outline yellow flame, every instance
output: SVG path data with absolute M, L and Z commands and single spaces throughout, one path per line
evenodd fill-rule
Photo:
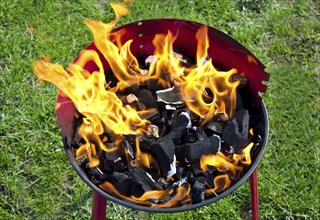
M 214 188 L 210 189 L 206 189 L 205 192 L 206 195 L 209 196 L 213 194 L 215 194 L 223 191 L 227 189 L 231 184 L 231 182 L 229 178 L 228 174 L 223 174 L 216 177 L 215 176 L 214 183 Z
M 207 171 L 208 165 L 216 167 L 218 171 L 223 172 L 230 172 L 233 177 L 235 177 L 239 175 L 243 169 L 243 165 L 251 165 L 251 157 L 250 152 L 254 144 L 255 143 L 251 142 L 242 150 L 240 154 L 234 154 L 229 156 L 225 156 L 224 154 L 220 152 L 214 155 L 203 155 L 200 160 L 200 166 L 202 170 Z M 228 174 L 224 174 L 226 175 L 221 175 L 214 178 L 214 182 L 215 188 L 206 190 L 207 195 L 208 194 L 225 190 L 231 183 L 231 181 Z
M 83 115 L 83 123 L 79 129 L 79 135 L 85 140 L 84 144 L 77 149 L 76 156 L 87 155 L 89 160 L 89 167 L 99 166 L 99 154 L 102 150 L 108 153 L 118 149 L 123 138 L 122 134 L 130 134 L 145 135 L 147 126 L 151 123 L 147 120 L 143 119 L 142 115 L 155 109 L 149 109 L 138 112 L 129 105 L 124 105 L 115 92 L 134 85 L 143 85 L 148 79 L 155 79 L 163 89 L 170 87 L 174 83 L 179 89 L 188 108 L 201 117 L 203 124 L 217 114 L 222 114 L 226 120 L 231 117 L 235 109 L 236 99 L 236 91 L 239 81 L 231 82 L 230 77 L 238 70 L 219 71 L 213 66 L 212 60 L 208 58 L 208 49 L 210 45 L 207 26 L 203 26 L 196 32 L 197 45 L 196 62 L 194 66 L 186 68 L 181 63 L 181 57 L 173 52 L 173 44 L 177 37 L 170 32 L 166 34 L 156 34 L 152 42 L 155 48 L 154 54 L 155 58 L 146 74 L 146 70 L 141 70 L 137 60 L 129 49 L 133 39 L 122 44 L 121 38 L 126 30 L 110 33 L 120 18 L 130 12 L 126 4 L 116 3 L 110 3 L 116 15 L 113 21 L 107 23 L 91 20 L 85 20 L 85 24 L 89 27 L 93 36 L 95 45 L 101 54 L 107 61 L 114 75 L 118 79 L 116 87 L 110 88 L 105 81 L 105 71 L 97 51 L 91 50 L 85 50 L 81 52 L 76 62 L 70 65 L 67 71 L 60 65 L 50 63 L 48 59 L 34 62 L 34 71 L 40 80 L 48 81 L 56 85 L 59 89 L 59 94 L 67 96 L 71 99 L 79 113 Z M 121 198 L 140 204 L 162 208 L 175 206 L 181 201 L 185 201 L 189 199 L 190 186 L 182 186 L 173 191 L 149 191 L 139 198 L 122 196 L 111 183 L 105 182 L 99 186 L 105 190 L 116 195 Z M 229 171 L 233 175 L 237 175 L 242 169 L 240 164 L 251 164 L 250 153 L 253 143 L 250 143 L 240 154 L 227 157 L 221 153 L 201 157 L 201 169 L 206 170 L 208 165 L 214 166 L 221 172 Z M 141 151 L 139 138 L 136 138 L 136 157 L 140 159 L 133 165 L 145 168 L 149 168 L 153 158 L 148 154 Z M 215 188 L 205 191 L 221 192 L 231 184 L 227 174 L 218 176 L 214 180 Z M 147 200 L 166 197 L 174 193 L 174 196 L 167 202 L 163 204 L 153 204 Z M 90 61 L 97 65 L 97 70 L 91 73 L 84 69 L 85 65 Z M 109 140 L 104 136 L 101 140 L 101 135 L 106 132 L 115 134 L 114 140 Z M 112 148 L 108 147 L 103 143 L 107 141 L 113 141 Z M 64 103 L 57 103 L 57 109 Z M 254 60 L 248 58 L 248 60 L 254 62 Z
M 190 189 L 190 185 L 186 186 L 188 187 L 182 186 L 179 187 L 175 190 L 168 190 L 170 191 L 162 190 L 154 190 L 145 192 L 141 197 L 128 197 L 123 195 L 115 188 L 113 184 L 107 181 L 106 181 L 98 186 L 109 193 L 115 195 L 122 199 L 142 205 L 147 206 L 151 206 L 157 208 L 161 208 L 172 207 L 178 205 L 180 201 L 187 199 L 189 197 Z M 165 203 L 161 204 L 155 204 L 147 200 L 154 199 L 162 199 L 173 194 L 175 195 L 170 199 L 170 200 Z
M 153 158 L 151 154 L 147 153 L 141 151 L 140 146 L 140 138 L 138 136 L 135 138 L 136 148 L 136 159 L 134 163 L 130 163 L 135 167 L 148 168 L 148 169 L 150 168 L 150 164 L 153 160 Z

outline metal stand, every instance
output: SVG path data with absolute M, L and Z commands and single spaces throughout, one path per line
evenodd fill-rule
M 93 192 L 93 196 L 92 203 L 93 201 L 92 210 L 92 220 L 105 220 L 106 218 L 106 204 L 107 200 L 103 197 L 97 193 L 95 192 Z
M 252 220 L 258 220 L 259 218 L 259 214 L 258 193 L 258 183 L 257 168 L 250 177 L 250 181 L 251 199 L 252 216 Z M 95 192 L 93 192 L 93 197 L 92 216 L 92 220 L 105 220 L 106 218 L 106 199 Z
M 252 220 L 258 220 L 259 218 L 259 211 L 258 194 L 258 181 L 257 168 L 252 174 L 250 177 L 250 180 L 251 200 L 252 216 Z

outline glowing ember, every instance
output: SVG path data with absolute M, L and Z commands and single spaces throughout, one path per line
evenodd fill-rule
M 95 45 L 100 54 L 108 63 L 109 69 L 105 69 L 97 51 L 91 50 L 83 50 L 77 60 L 65 71 L 61 65 L 51 64 L 47 59 L 34 62 L 34 71 L 40 80 L 48 81 L 56 85 L 62 94 L 70 98 L 78 111 L 76 119 L 82 122 L 75 133 L 81 138 L 75 150 L 75 157 L 89 159 L 85 168 L 90 173 L 95 168 L 99 168 L 99 172 L 92 175 L 101 189 L 117 197 L 140 205 L 161 208 L 185 205 L 196 201 L 202 201 L 204 195 L 210 197 L 227 189 L 237 177 L 241 176 L 244 167 L 251 164 L 250 152 L 254 144 L 253 140 L 254 132 L 244 128 L 249 126 L 249 120 L 245 117 L 235 119 L 237 88 L 240 82 L 231 78 L 238 70 L 220 71 L 214 67 L 208 56 L 209 40 L 206 26 L 201 27 L 196 33 L 197 47 L 195 62 L 191 64 L 184 55 L 176 52 L 173 46 L 176 38 L 170 31 L 166 34 L 156 34 L 153 40 L 154 52 L 145 61 L 147 68 L 142 67 L 130 49 L 132 39 L 122 44 L 123 31 L 111 33 L 119 18 L 129 12 L 128 7 L 124 4 L 110 3 L 116 15 L 113 21 L 106 23 L 99 21 L 85 20 L 93 35 Z M 191 169 L 194 164 L 200 165 L 200 174 L 214 173 L 209 187 L 195 177 L 195 170 Z M 220 147 L 227 144 L 232 133 L 242 143 L 240 152 L 231 145 L 228 153 Z M 91 73 L 86 70 L 85 65 L 91 61 L 97 66 L 97 70 Z M 106 73 L 111 70 L 117 81 L 106 82 Z M 226 129 L 226 122 L 233 120 Z M 60 107 L 61 103 L 57 103 L 56 110 Z M 139 91 L 130 92 L 135 88 Z M 190 157 L 194 161 L 187 161 Z M 153 98 L 157 95 L 157 100 Z

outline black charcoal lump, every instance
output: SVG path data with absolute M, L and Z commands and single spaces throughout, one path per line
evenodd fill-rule
M 178 117 L 175 118 L 173 122 L 171 127 L 171 131 L 169 132 L 169 136 L 171 137 L 175 145 L 177 145 L 181 143 L 181 140 L 182 138 L 186 133 L 188 129 L 189 128 L 190 128 L 192 124 L 191 121 L 189 114 L 186 112 L 181 112 Z
M 168 135 L 167 135 L 161 138 L 160 138 L 149 147 L 150 150 L 153 154 L 155 158 L 157 158 L 162 176 L 168 178 L 175 174 L 176 172 L 176 161 L 175 150 L 175 146 L 170 136 Z
M 136 167 L 130 171 L 130 173 L 134 181 L 139 184 L 144 191 L 155 190 L 162 190 L 162 187 L 152 178 L 150 174 L 149 174 L 143 169 L 139 167 Z
M 227 144 L 229 148 L 227 149 L 228 153 L 240 152 L 240 151 L 250 143 L 249 139 L 247 138 L 248 134 L 248 131 L 246 131 L 242 130 L 249 126 L 249 119 L 247 120 L 240 120 L 241 122 L 241 128 L 239 128 L 236 118 L 232 118 L 234 119 L 228 121 L 226 126 L 222 134 L 222 140 Z M 241 119 L 243 119 L 247 116 L 243 115 L 242 114 L 243 118 Z
M 219 152 L 221 148 L 221 140 L 219 136 L 215 135 L 212 136 L 204 140 L 195 142 L 193 143 L 189 143 L 177 146 L 176 146 L 175 150 L 177 157 L 178 161 L 181 163 L 193 163 L 199 161 L 202 155 L 204 155 L 215 154 Z
M 184 100 L 181 94 L 179 87 L 175 86 L 172 87 L 167 89 L 157 91 L 156 93 L 157 95 L 157 100 L 158 102 L 162 102 L 166 104 L 173 105 L 180 105 L 184 104 Z

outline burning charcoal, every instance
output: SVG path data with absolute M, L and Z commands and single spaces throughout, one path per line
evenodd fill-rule
M 195 133 L 188 132 L 184 135 L 183 136 L 183 141 L 186 143 L 194 143 L 197 139 L 196 135 L 195 134 Z
M 241 137 L 247 138 L 249 133 L 249 114 L 248 110 L 245 109 L 240 111 L 235 111 L 234 115 L 233 113 L 233 118 L 235 118 L 237 122 L 240 134 L 243 136 Z
M 140 72 L 141 75 L 144 76 L 148 75 L 149 71 L 145 69 L 142 69 Z
M 127 166 L 123 162 L 121 158 L 120 157 L 115 160 L 110 160 L 106 159 L 104 160 L 104 164 L 106 168 L 106 170 L 110 171 L 111 172 L 115 171 L 117 172 L 121 172 L 125 171 Z
M 126 96 L 126 99 L 129 104 L 134 103 L 132 102 L 138 101 L 138 99 L 134 94 L 130 94 Z
M 164 179 L 166 178 L 160 177 L 157 182 L 162 186 L 162 188 L 166 189 L 169 188 L 170 184 Z
M 139 112 L 138 111 L 139 116 L 144 119 L 148 120 L 153 123 L 155 124 L 160 120 L 160 116 L 159 112 L 155 109 L 148 109 L 150 110 Z
M 215 135 L 213 135 L 205 140 L 194 142 L 196 143 L 189 143 L 182 145 L 176 147 L 175 150 L 177 157 L 178 161 L 182 163 L 191 163 L 199 161 L 202 155 L 215 154 L 220 151 L 221 145 L 221 141 L 219 136 Z
M 128 103 L 136 109 L 140 111 L 141 110 L 142 110 L 146 109 L 145 105 L 141 102 L 138 99 L 134 94 L 128 94 L 130 95 L 126 96 L 126 99 Z
M 188 113 L 188 115 L 189 115 L 192 122 L 198 122 L 198 121 L 200 117 L 189 109 L 190 108 L 183 108 L 182 110 Z
M 159 130 L 158 126 L 154 125 L 148 125 L 147 130 L 147 135 L 152 137 L 159 138 Z
M 168 135 L 159 139 L 154 143 L 150 146 L 150 150 L 154 155 L 155 158 L 157 158 L 162 176 L 168 178 L 175 174 L 176 172 L 176 165 L 175 146 L 172 140 L 169 135 Z
M 130 194 L 130 190 L 132 186 L 134 183 L 133 179 L 128 175 L 125 173 L 114 172 L 112 175 L 113 179 L 114 185 L 120 193 L 126 196 L 129 196 Z
M 124 147 L 126 150 L 128 157 L 129 155 L 132 160 L 134 158 L 133 151 L 132 147 L 128 141 L 129 140 L 126 140 L 122 141 L 122 143 Z
M 249 140 L 246 138 L 242 137 L 242 136 L 239 131 L 239 128 L 237 122 L 235 118 L 233 118 L 233 119 L 227 122 L 227 126 L 226 127 L 223 131 L 222 135 L 222 139 L 226 144 L 230 146 L 230 149 L 227 149 L 228 153 L 232 153 L 241 151 L 243 148 L 249 144 Z
M 193 171 L 190 169 L 186 169 L 185 171 L 184 169 L 183 175 L 188 178 L 188 182 L 192 184 L 194 184 L 195 180 L 195 176 Z
M 89 172 L 87 173 L 92 176 L 96 176 L 103 175 L 103 173 L 100 169 L 99 167 L 92 167 L 94 168 L 90 168 Z
M 181 179 L 183 175 L 184 169 L 184 167 L 180 166 L 178 166 L 177 169 L 176 173 L 173 177 L 176 179 Z
M 149 79 L 145 81 L 145 86 L 146 84 L 147 90 L 148 90 L 154 93 L 157 91 L 162 89 L 161 85 L 158 84 L 158 79 Z
M 139 90 L 139 85 L 131 85 L 131 86 L 124 88 L 123 91 L 125 94 L 136 94 Z
M 143 103 L 147 109 L 154 108 L 158 109 L 158 105 L 157 102 L 152 93 L 152 92 L 146 89 L 140 89 L 136 95 L 139 101 Z
M 208 122 L 205 126 L 205 130 L 206 129 L 208 135 L 211 136 L 213 134 L 219 134 L 219 136 L 222 132 L 222 125 L 221 127 L 220 123 L 212 121 Z
M 90 179 L 91 182 L 96 185 L 99 185 L 105 181 L 99 179 L 94 176 L 91 176 Z
M 157 100 L 158 102 L 162 102 L 166 104 L 173 105 L 180 105 L 184 104 L 184 100 L 181 94 L 179 87 L 175 86 L 172 87 L 167 89 L 161 90 L 156 91 L 157 96 Z
M 201 127 L 196 127 L 195 130 L 196 136 L 199 141 L 202 141 L 207 139 L 208 137 L 205 132 Z
M 83 166 L 87 164 L 88 163 L 88 159 L 87 155 L 82 155 L 76 158 L 76 162 L 79 166 Z
M 168 132 L 167 133 L 168 128 L 167 130 L 166 120 L 165 118 L 161 118 L 158 122 L 159 132 L 159 136 L 161 137 L 165 136 Z
M 172 124 L 172 127 L 170 132 L 169 135 L 172 139 L 175 145 L 177 145 L 181 143 L 181 139 L 186 132 L 188 128 L 190 128 L 192 124 L 189 116 L 187 112 L 181 112 L 179 116 L 175 118 Z
M 130 172 L 130 174 L 135 183 L 139 185 L 142 189 L 144 192 L 152 190 L 161 190 L 163 189 L 160 184 L 155 181 L 151 176 L 150 174 L 149 174 L 144 170 L 139 167 L 135 167 L 137 168 L 133 168 Z
M 141 136 L 139 139 L 140 139 L 140 149 L 143 151 L 148 151 L 150 147 L 155 141 L 155 139 L 153 138 L 149 138 Z
M 177 110 L 177 107 L 176 106 L 167 104 L 166 106 L 165 104 L 165 109 L 168 110 L 173 110 L 173 111 Z
M 187 177 L 185 177 L 173 183 L 172 184 L 172 188 L 176 189 L 177 188 L 183 185 L 184 183 L 185 185 L 188 181 L 187 182 Z
M 246 76 L 241 74 L 234 74 L 236 75 L 232 75 L 231 80 L 233 82 L 239 81 L 240 83 L 238 87 L 238 88 L 242 88 L 247 85 L 248 80 Z
M 198 203 L 203 202 L 205 198 L 205 194 L 204 190 L 206 187 L 206 185 L 198 181 L 195 181 L 195 182 L 192 188 L 192 199 L 194 203 Z
M 119 144 L 113 143 L 105 143 L 105 144 L 109 149 L 113 149 L 115 148 L 117 149 L 110 152 L 106 152 L 105 157 L 109 160 L 115 160 L 119 158 L 119 157 L 125 153 L 124 150 L 124 145 L 122 145 L 122 142 L 119 148 L 117 145 Z

